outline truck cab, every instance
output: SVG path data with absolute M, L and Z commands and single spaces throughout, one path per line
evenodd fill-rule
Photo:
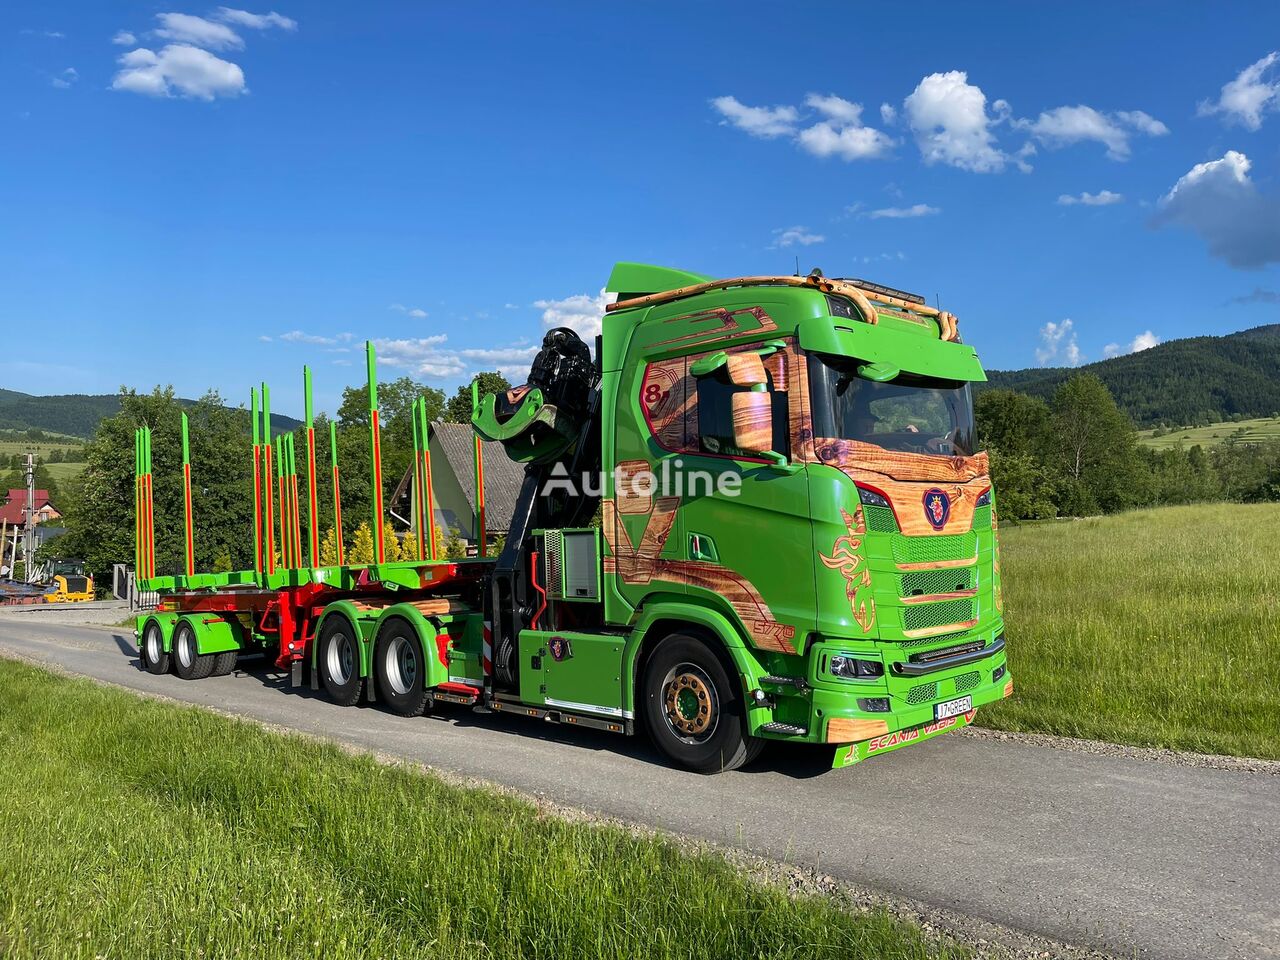
M 995 503 L 986 454 L 976 449 L 970 383 L 986 379 L 974 349 L 960 342 L 954 318 L 926 307 L 922 298 L 859 281 L 762 278 L 721 286 L 708 278 L 619 263 L 607 288 L 620 299 L 604 320 L 601 355 L 605 487 L 602 507 L 606 624 L 636 630 L 636 703 L 661 747 L 684 762 L 724 763 L 727 755 L 748 755 L 718 742 L 739 711 L 746 737 L 841 745 L 835 761 L 841 766 L 969 723 L 976 708 L 1013 692 L 1005 655 Z M 737 689 L 717 691 L 712 663 L 689 659 L 649 677 L 666 633 L 709 646 Z

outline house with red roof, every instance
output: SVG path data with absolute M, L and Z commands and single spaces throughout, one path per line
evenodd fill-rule
M 25 488 L 9 488 L 7 495 L 7 501 L 0 504 L 0 523 L 6 523 L 11 526 L 24 524 L 26 519 L 26 508 L 27 492 Z M 48 490 L 36 489 L 34 502 L 36 523 L 59 519 L 63 515 L 50 503 Z

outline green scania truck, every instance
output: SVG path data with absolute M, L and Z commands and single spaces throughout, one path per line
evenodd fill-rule
M 770 741 L 833 747 L 834 766 L 848 765 L 968 725 L 979 707 L 1013 693 L 1005 650 L 996 508 L 986 454 L 977 449 L 969 384 L 986 379 L 974 350 L 961 342 L 955 318 L 914 295 L 859 280 L 806 275 L 712 278 L 655 266 L 619 262 L 606 288 L 614 295 L 593 350 L 566 327 L 547 332 L 524 386 L 472 400 L 476 453 L 478 557 L 456 561 L 438 556 L 425 404 L 414 406 L 412 560 L 387 561 L 381 464 L 375 358 L 368 346 L 374 563 L 351 565 L 319 562 L 317 498 L 330 495 L 341 531 L 340 463 L 319 483 L 308 371 L 305 428 L 273 439 L 268 388 L 253 392 L 255 569 L 218 574 L 194 571 L 190 460 L 184 447 L 185 569 L 156 574 L 150 430 L 137 434 L 137 569 L 142 588 L 160 592 L 160 605 L 137 620 L 140 660 L 147 670 L 193 679 L 230 672 L 241 653 L 264 652 L 297 683 L 320 689 L 342 705 L 373 701 L 406 716 L 449 703 L 630 735 L 644 731 L 672 761 L 702 773 L 737 768 Z M 504 546 L 486 557 L 482 440 L 499 442 L 525 473 Z M 295 442 L 308 465 L 300 485 Z

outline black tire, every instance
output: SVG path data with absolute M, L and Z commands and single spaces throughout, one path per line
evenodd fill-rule
M 363 692 L 365 680 L 360 674 L 359 641 L 351 624 L 345 617 L 335 614 L 328 617 L 320 634 L 316 654 L 316 667 L 318 671 L 320 684 L 330 699 L 343 707 L 355 704 Z
M 198 680 L 208 677 L 214 665 L 214 654 L 199 655 L 194 627 L 184 620 L 179 622 L 175 627 L 172 639 L 172 659 L 175 673 L 184 680 Z
M 642 680 L 643 712 L 650 735 L 657 747 L 676 763 L 699 773 L 714 773 L 738 768 L 758 755 L 764 742 L 748 735 L 742 694 L 731 670 L 708 643 L 694 636 L 674 634 L 664 639 L 648 660 Z
M 213 665 L 210 676 L 222 676 L 229 675 L 234 669 L 237 663 L 238 651 L 232 650 L 218 653 L 213 655 Z
M 372 672 L 377 684 L 378 698 L 394 712 L 403 716 L 417 716 L 423 713 L 427 700 L 425 681 L 427 670 L 422 642 L 415 630 L 405 620 L 393 619 L 385 623 L 378 633 L 374 650 Z
M 170 673 L 171 655 L 163 649 L 163 634 L 159 624 L 154 621 L 149 621 L 144 629 L 139 648 L 139 657 L 141 665 L 147 672 L 158 675 Z

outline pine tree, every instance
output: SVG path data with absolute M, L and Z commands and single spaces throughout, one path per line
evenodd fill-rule
M 374 563 L 374 541 L 368 522 L 362 522 L 357 528 L 348 546 L 345 559 L 349 565 L 366 565 Z
M 336 536 L 334 528 L 330 527 L 325 532 L 320 545 L 320 561 L 322 566 L 333 566 L 337 564 L 337 545 Z

